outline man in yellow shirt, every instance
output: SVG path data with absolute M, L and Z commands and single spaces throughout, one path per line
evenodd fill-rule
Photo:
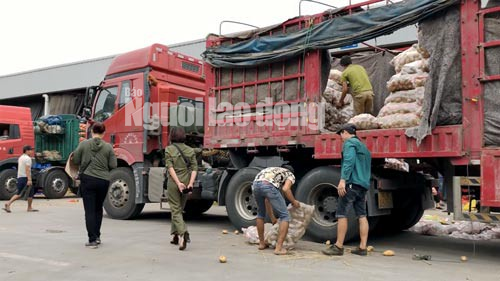
M 349 86 L 351 89 L 351 94 L 353 98 L 354 115 L 358 115 L 364 113 L 372 113 L 373 107 L 373 99 L 374 95 L 372 86 L 367 73 L 363 66 L 352 64 L 351 57 L 346 55 L 341 58 L 340 63 L 344 68 L 341 78 L 343 84 L 343 88 L 341 97 L 337 104 L 337 107 L 343 107 L 345 97 L 349 90 Z

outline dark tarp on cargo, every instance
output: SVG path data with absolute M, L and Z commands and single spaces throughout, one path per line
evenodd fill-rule
M 431 56 L 429 62 L 430 74 L 425 86 L 425 95 L 423 105 L 423 115 L 421 123 L 419 127 L 407 129 L 406 134 L 417 139 L 418 144 L 427 136 L 436 125 L 449 125 L 460 124 L 462 120 L 462 82 L 461 54 L 460 47 L 461 43 L 460 22 L 460 11 L 458 6 L 441 12 L 434 17 L 426 19 L 419 24 L 419 45 L 427 49 Z
M 374 94 L 374 104 L 373 111 L 375 117 L 383 106 L 386 98 L 390 93 L 387 88 L 386 83 L 395 73 L 394 67 L 389 63 L 394 57 L 394 55 L 388 52 L 365 52 L 363 53 L 358 53 L 352 56 L 353 63 L 363 66 L 367 72 L 373 88 Z M 339 59 L 335 59 L 332 64 L 332 68 L 342 71 L 344 69 L 340 65 Z
M 202 55 L 206 62 L 216 67 L 243 67 L 252 66 L 284 60 L 298 55 L 309 50 L 330 49 L 361 42 L 391 33 L 396 30 L 409 25 L 417 23 L 430 15 L 442 10 L 458 2 L 458 0 L 408 0 L 350 15 L 334 18 L 320 23 L 294 33 L 276 36 L 267 36 L 255 38 L 227 46 L 222 46 L 214 48 L 208 48 Z

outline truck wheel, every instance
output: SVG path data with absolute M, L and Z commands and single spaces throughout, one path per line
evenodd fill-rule
M 255 224 L 255 220 L 257 215 L 257 205 L 254 199 L 251 187 L 253 182 L 260 169 L 247 167 L 240 170 L 232 177 L 227 187 L 226 198 L 226 208 L 228 216 L 233 225 L 239 230 L 245 227 L 245 228 Z
M 296 199 L 309 205 L 314 205 L 315 207 L 312 219 L 307 229 L 307 234 L 317 242 L 323 242 L 327 240 L 335 241 L 337 236 L 337 225 L 336 212 L 339 196 L 337 192 L 337 185 L 340 179 L 340 169 L 324 166 L 316 168 L 307 173 L 299 182 L 295 195 Z M 348 214 L 348 230 L 345 239 L 346 241 L 351 240 L 358 235 L 359 227 L 358 222 L 351 210 Z
M 107 196 L 104 202 L 104 209 L 109 216 L 114 219 L 131 219 L 139 215 L 144 207 L 144 204 L 135 204 L 135 193 L 136 191 L 135 182 L 132 171 L 128 168 L 121 167 L 111 171 L 110 176 L 110 184 Z
M 209 210 L 213 204 L 213 200 L 206 200 L 200 199 L 198 200 L 188 200 L 184 209 L 184 212 L 189 216 L 195 216 L 200 215 Z
M 380 217 L 380 222 L 378 227 L 377 232 L 384 233 L 398 232 L 410 228 L 420 221 L 424 213 L 424 210 L 421 205 L 414 202 L 412 202 L 405 207 L 393 209 L 391 214 L 384 216 Z
M 48 171 L 43 184 L 43 191 L 45 195 L 48 199 L 57 199 L 61 198 L 65 196 L 69 187 L 69 179 L 65 172 L 61 170 L 57 169 L 53 169 Z
M 14 195 L 17 193 L 17 171 L 9 168 L 0 172 L 0 200 L 8 200 Z
M 413 226 L 420 221 L 424 213 L 424 210 L 419 202 L 413 202 L 409 204 L 403 209 L 398 212 L 391 214 L 390 218 L 393 222 L 397 229 L 398 230 L 405 230 Z

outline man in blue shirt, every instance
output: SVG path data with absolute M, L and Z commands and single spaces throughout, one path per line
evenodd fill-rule
M 364 143 L 362 143 L 356 135 L 356 126 L 348 123 L 344 125 L 337 133 L 341 136 L 343 143 L 341 173 L 341 178 L 337 188 L 339 197 L 336 216 L 338 220 L 337 233 L 337 240 L 335 244 L 322 251 L 326 255 L 343 255 L 344 250 L 343 245 L 348 226 L 347 217 L 348 208 L 352 206 L 359 221 L 360 235 L 360 246 L 356 249 L 351 251 L 352 254 L 367 256 L 367 243 L 369 227 L 367 218 L 366 205 L 366 193 L 370 186 L 371 170 L 371 154 Z

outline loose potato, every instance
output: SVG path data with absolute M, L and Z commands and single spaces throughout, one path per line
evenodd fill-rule
M 395 254 L 395 252 L 391 250 L 387 250 L 383 252 L 383 255 L 386 256 L 394 256 Z

